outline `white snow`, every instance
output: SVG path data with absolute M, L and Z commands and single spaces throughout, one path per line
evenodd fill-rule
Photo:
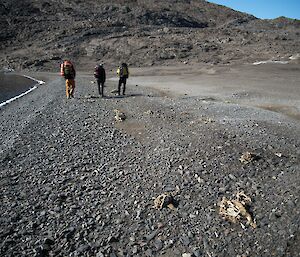
M 280 61 L 266 60 L 268 61 L 264 61 L 254 62 L 253 65 L 268 64 L 273 64 L 271 63 L 276 64 L 288 64 L 288 61 Z

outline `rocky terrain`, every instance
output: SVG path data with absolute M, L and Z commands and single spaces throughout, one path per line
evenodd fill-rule
M 299 209 L 299 156 L 300 152 L 299 123 L 276 113 L 219 101 L 206 97 L 171 96 L 162 92 L 131 85 L 125 97 L 116 97 L 109 93 L 117 84 L 110 81 L 105 89 L 107 97 L 97 98 L 95 84 L 90 84 L 90 77 L 78 77 L 75 99 L 65 100 L 63 82 L 59 78 L 50 80 L 47 84 L 40 86 L 30 94 L 2 108 L 0 120 L 1 134 L 0 164 L 1 168 L 0 256 L 84 256 L 111 257 L 132 256 L 193 257 L 206 256 L 299 256 Z M 224 220 L 219 214 L 219 203 L 224 196 L 229 199 L 242 190 L 252 201 L 249 210 L 258 227 L 252 228 L 243 220 L 235 224 Z M 161 209 L 154 208 L 154 198 L 166 192 L 173 192 L 175 209 L 169 209 L 166 205 Z M 247 151 L 254 153 L 258 157 L 248 163 L 242 163 L 239 158 Z M 115 108 L 125 113 L 126 119 L 117 123 L 115 119 Z
M 292 55 L 299 53 L 299 45 L 300 21 L 282 17 L 272 20 L 261 20 L 247 14 L 201 0 L 174 0 L 158 1 L 132 0 L 128 1 L 118 0 L 108 2 L 103 0 L 68 1 L 50 0 L 26 0 L 22 1 L 12 0 L 3 0 L 0 4 L 1 33 L 0 38 L 0 65 L 20 70 L 57 70 L 58 65 L 62 58 L 71 58 L 81 70 L 90 70 L 96 62 L 104 62 L 109 66 L 114 67 L 124 60 L 134 66 L 144 66 L 162 64 L 197 63 L 221 64 L 259 61 L 272 59 L 277 60 L 287 59 Z
M 1 101 L 27 90 L 32 83 L 9 71 L 15 69 L 46 82 L 28 94 L 0 108 L 0 256 L 19 257 L 81 256 L 92 257 L 200 257 L 245 257 L 274 256 L 291 257 L 300 256 L 300 196 L 299 83 L 299 21 L 282 17 L 272 20 L 264 20 L 201 0 L 132 0 L 128 1 L 80 0 L 69 1 L 51 0 L 3 0 L 0 4 L 0 68 L 5 67 L 1 80 Z M 75 61 L 78 72 L 74 99 L 65 99 L 64 79 L 57 77 L 58 65 L 64 57 Z M 112 74 L 112 69 L 122 61 L 128 62 L 132 71 L 126 96 L 118 97 L 111 93 L 117 83 Z M 99 98 L 93 78 L 90 74 L 95 62 L 104 62 L 108 75 L 104 98 Z M 233 204 L 236 194 L 243 192 L 249 198 L 246 205 L 240 201 L 231 208 L 229 217 L 220 213 L 220 206 L 226 199 Z M 280 67 L 272 65 L 259 66 L 239 64 L 266 60 L 287 61 L 292 55 L 294 63 Z M 123 113 L 126 120 L 116 121 L 115 114 Z M 232 218 L 238 207 L 239 213 L 240 221 Z M 165 198 L 160 207 L 158 200 Z

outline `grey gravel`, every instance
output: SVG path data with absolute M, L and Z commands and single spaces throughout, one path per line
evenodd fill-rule
M 1 142 L 0 163 L 1 167 L 0 256 L 157 256 L 178 257 L 186 253 L 197 256 L 299 256 L 299 181 L 299 122 L 265 111 L 197 98 L 163 95 L 159 92 L 139 87 L 128 87 L 128 95 L 124 97 L 87 98 L 94 94 L 88 79 L 78 76 L 75 99 L 65 100 L 63 82 L 58 79 L 41 86 L 30 94 L 0 109 Z M 258 225 L 257 229 L 224 221 L 218 214 L 218 203 L 223 196 L 230 197 L 242 190 L 252 198 L 251 212 Z M 153 198 L 166 191 L 175 190 L 177 185 L 181 189 L 175 197 L 178 202 L 177 210 L 164 209 L 160 210 L 153 209 Z M 258 152 L 262 158 L 246 165 L 240 163 L 239 158 L 244 151 Z M 128 119 L 122 122 L 115 122 L 113 110 L 117 108 L 125 112 Z M 193 122 L 205 118 L 212 118 L 215 122 L 209 123 Z M 109 81 L 107 91 L 111 91 L 116 85 Z M 284 157 L 275 156 L 276 151 L 284 153 Z M 150 109 L 154 115 L 145 114 Z

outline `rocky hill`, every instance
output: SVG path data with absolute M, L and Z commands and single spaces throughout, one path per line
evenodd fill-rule
M 54 70 L 62 58 L 70 58 L 76 62 L 80 69 L 89 69 L 87 64 L 102 61 L 109 65 L 115 65 L 124 60 L 133 66 L 142 66 L 162 64 L 191 63 L 198 63 L 223 64 L 237 62 L 251 62 L 261 60 L 287 58 L 292 55 L 300 52 L 300 21 L 288 19 L 283 17 L 273 20 L 264 20 L 258 19 L 253 16 L 201 0 L 167 0 L 163 1 L 155 0 L 116 0 L 108 2 L 104 0 L 77 0 L 71 1 L 47 0 L 5 0 L 0 3 L 0 26 L 1 30 L 0 39 L 0 65 L 17 69 L 42 70 Z

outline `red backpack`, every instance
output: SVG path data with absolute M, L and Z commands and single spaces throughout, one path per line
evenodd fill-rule
M 100 65 L 96 65 L 94 71 L 94 77 L 98 79 L 102 79 L 106 80 L 105 79 L 106 74 L 105 76 L 105 70 L 102 64 L 98 64 Z

